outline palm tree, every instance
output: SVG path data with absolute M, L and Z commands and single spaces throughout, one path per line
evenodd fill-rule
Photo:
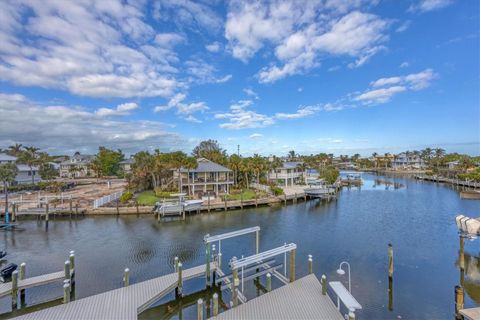
M 195 169 L 199 166 L 195 157 L 187 156 L 184 161 L 183 167 L 187 169 L 187 180 L 188 190 L 188 194 L 191 195 L 190 176 L 190 171 L 191 169 Z
M 26 147 L 24 148 L 25 150 L 21 152 L 18 156 L 17 162 L 27 165 L 29 167 L 33 185 L 35 182 L 35 178 L 34 174 L 33 167 L 40 164 L 41 163 L 40 161 L 38 151 L 41 149 L 32 146 L 30 147 Z
M 292 150 L 288 152 L 288 159 L 291 161 L 295 160 L 296 154 L 294 150 Z
M 254 154 L 254 155 L 251 160 L 251 165 L 254 172 L 256 176 L 256 182 L 259 183 L 260 183 L 260 177 L 261 173 L 265 170 L 265 162 L 264 158 L 257 154 Z
M 438 171 L 439 164 L 441 160 L 441 158 L 445 156 L 445 150 L 441 148 L 436 148 L 434 151 L 435 156 L 436 160 L 436 164 L 437 170 Z
M 249 176 L 252 170 L 251 159 L 249 158 L 242 158 L 241 164 L 240 165 L 240 169 L 244 175 L 245 183 L 246 188 L 249 189 Z
M 277 170 L 282 167 L 283 163 L 280 158 L 279 158 L 275 156 L 274 155 L 273 160 L 270 164 L 270 169 L 274 171 L 275 173 L 275 180 L 278 181 L 278 174 Z
M 372 155 L 373 159 L 374 157 L 375 168 L 379 167 L 378 166 L 378 161 L 377 156 L 378 158 L 378 154 L 377 152 L 373 152 Z
M 8 147 L 8 149 L 7 153 L 10 155 L 15 157 L 18 156 L 22 149 L 23 145 L 21 144 L 16 143 L 15 145 L 12 145 Z
M 236 154 L 233 154 L 229 157 L 228 162 L 228 167 L 232 170 L 234 171 L 234 184 L 237 185 L 238 181 L 238 173 L 240 169 L 241 161 L 242 161 L 241 157 Z
M 10 163 L 0 164 L 0 181 L 3 182 L 4 191 L 5 195 L 5 216 L 7 216 L 8 210 L 8 184 L 13 182 L 18 172 L 18 170 L 17 166 L 13 163 L 9 162 Z
M 390 162 L 390 153 L 385 153 L 384 155 L 385 169 L 387 169 L 387 167 Z

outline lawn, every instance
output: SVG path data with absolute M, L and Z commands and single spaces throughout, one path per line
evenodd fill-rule
M 160 198 L 155 195 L 155 192 L 150 190 L 151 191 L 146 191 L 142 192 L 137 195 L 137 200 L 139 205 L 154 206 L 156 202 L 161 200 Z
M 246 200 L 250 200 L 255 199 L 255 190 L 253 189 L 245 189 L 241 191 L 243 192 L 238 191 L 234 191 L 229 195 L 227 197 L 228 200 L 242 200 L 240 199 Z M 265 194 L 265 193 L 261 191 L 257 191 L 257 197 L 260 198 L 266 195 Z

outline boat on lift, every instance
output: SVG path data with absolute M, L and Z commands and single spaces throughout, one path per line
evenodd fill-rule
M 17 265 L 13 263 L 10 263 L 1 269 L 0 270 L 0 281 L 5 282 L 9 281 L 11 279 L 12 273 L 16 270 L 18 266 Z
M 7 252 L 3 250 L 1 250 L 0 253 L 0 259 L 3 259 L 7 254 Z
M 172 200 L 164 200 L 155 204 L 154 211 L 155 213 L 159 213 L 162 217 L 165 216 L 180 215 L 184 212 L 198 211 L 200 209 L 203 202 L 202 200 L 187 200 L 184 198 L 188 195 L 185 193 L 178 193 L 176 194 L 171 194 L 170 197 L 175 197 L 178 199 Z

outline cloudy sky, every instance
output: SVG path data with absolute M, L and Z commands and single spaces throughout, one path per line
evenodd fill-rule
M 309 0 L 283 1 L 157 0 L 153 1 L 95 0 L 2 0 L 0 7 L 0 148 L 15 143 L 38 146 L 51 153 L 94 152 L 99 145 L 123 149 L 127 154 L 144 149 L 178 150 L 190 151 L 201 139 L 217 139 L 230 152 L 235 152 L 238 144 L 242 153 L 283 154 L 292 149 L 302 153 L 324 152 L 368 155 L 372 153 L 441 146 L 450 151 L 480 154 L 479 2 L 446 0 Z

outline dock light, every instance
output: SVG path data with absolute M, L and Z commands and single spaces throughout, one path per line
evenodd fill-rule
M 342 265 L 345 264 L 348 266 L 348 284 L 350 294 L 351 292 L 351 279 L 350 264 L 348 262 L 344 261 L 340 263 L 339 267 L 336 272 L 337 272 L 338 275 L 343 276 L 345 274 L 345 270 L 342 269 Z

